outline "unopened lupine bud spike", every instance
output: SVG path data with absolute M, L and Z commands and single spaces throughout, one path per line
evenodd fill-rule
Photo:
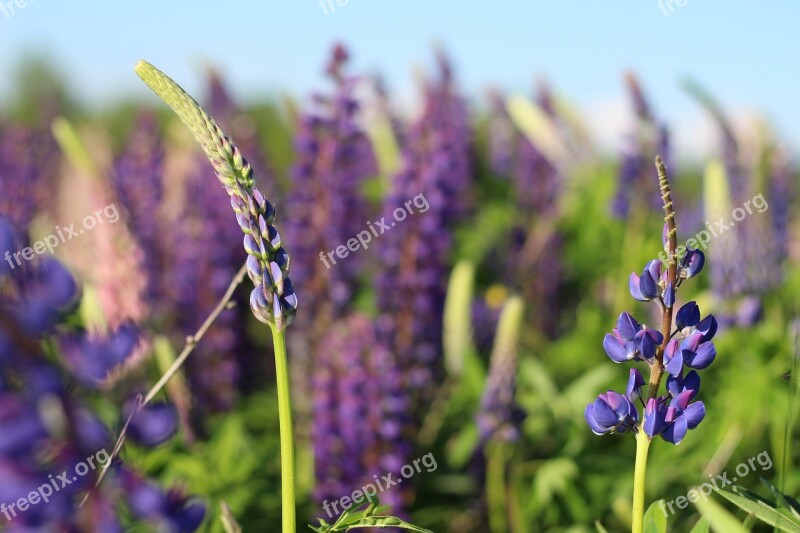
M 248 272 L 255 284 L 260 269 L 262 280 L 253 292 L 250 303 L 256 318 L 281 330 L 291 322 L 296 310 L 295 306 L 284 302 L 281 298 L 284 285 L 288 280 L 288 258 L 282 248 L 277 230 L 271 225 L 274 215 L 274 207 L 254 186 L 253 172 L 248 162 L 219 126 L 194 99 L 164 73 L 145 61 L 140 61 L 135 68 L 137 74 L 178 116 L 201 146 L 230 197 L 237 221 L 245 235 L 244 246 L 247 253 L 259 262 L 259 269 L 248 263 Z M 277 257 L 280 249 L 281 257 Z

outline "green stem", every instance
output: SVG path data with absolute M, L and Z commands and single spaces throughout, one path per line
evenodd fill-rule
M 648 452 L 650 444 L 650 440 L 646 433 L 640 428 L 636 436 L 637 445 L 636 452 L 634 478 L 633 504 L 632 521 L 632 533 L 642 533 L 643 529 L 645 488 L 646 473 Z
M 274 326 L 272 328 L 275 357 L 280 433 L 282 501 L 282 515 L 283 533 L 295 533 L 296 529 L 295 486 L 295 471 L 292 414 L 288 370 L 288 363 L 285 338 L 285 332 Z

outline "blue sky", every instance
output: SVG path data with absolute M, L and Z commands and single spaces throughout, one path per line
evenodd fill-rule
M 621 73 L 630 68 L 638 73 L 659 115 L 667 119 L 688 147 L 702 141 L 702 114 L 677 84 L 686 75 L 707 87 L 733 114 L 763 113 L 795 147 L 800 139 L 800 107 L 795 103 L 800 89 L 800 72 L 792 59 L 800 48 L 800 34 L 795 26 L 800 17 L 800 3 L 786 0 L 767 3 L 687 0 L 666 17 L 659 8 L 658 0 L 569 1 L 497 0 L 351 0 L 326 15 L 318 0 L 249 1 L 82 1 L 30 0 L 28 5 L 7 18 L 0 11 L 0 90 L 7 94 L 9 73 L 26 52 L 37 51 L 51 55 L 68 74 L 74 89 L 86 102 L 106 103 L 120 95 L 147 95 L 131 69 L 137 60 L 144 57 L 174 77 L 190 91 L 198 89 L 204 64 L 218 65 L 236 95 L 245 98 L 288 91 L 303 96 L 321 84 L 320 72 L 331 43 L 341 39 L 352 49 L 356 71 L 381 72 L 397 95 L 413 94 L 413 68 L 430 65 L 432 45 L 443 44 L 456 61 L 458 79 L 469 94 L 478 98 L 490 84 L 515 92 L 529 92 L 535 75 L 542 75 L 583 110 L 601 136 L 616 139 L 626 102 Z

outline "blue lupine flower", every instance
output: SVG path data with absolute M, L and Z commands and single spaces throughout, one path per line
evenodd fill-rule
M 675 397 L 688 390 L 692 392 L 690 400 L 694 398 L 699 391 L 701 385 L 699 374 L 694 370 L 692 370 L 684 376 L 682 371 L 676 376 L 668 375 L 666 382 L 666 387 L 668 392 L 671 397 Z
M 603 341 L 603 346 L 608 356 L 614 361 L 618 363 L 634 360 L 650 359 L 655 354 L 656 348 L 663 342 L 663 335 L 657 330 L 649 329 L 645 326 L 640 324 L 626 311 L 619 315 L 616 328 L 611 333 L 606 335 Z
M 617 330 L 622 338 L 628 341 L 632 341 L 638 332 L 642 330 L 642 326 L 638 323 L 632 315 L 626 312 L 620 314 L 617 323 Z
M 649 301 L 657 297 L 661 294 L 661 289 L 666 283 L 666 277 L 667 271 L 662 269 L 662 263 L 660 259 L 653 259 L 646 264 L 641 277 L 632 272 L 629 278 L 629 289 L 632 296 L 639 301 Z M 674 293 L 664 297 L 674 299 Z
M 709 341 L 703 341 L 703 333 L 697 332 L 681 341 L 681 349 L 683 353 L 684 363 L 691 368 L 700 369 L 705 369 L 712 363 L 716 355 L 716 350 L 714 344 Z
M 685 436 L 688 430 L 693 429 L 702 421 L 705 415 L 705 407 L 703 402 L 696 402 L 689 404 L 693 391 L 687 390 L 672 399 L 666 413 L 665 421 L 667 426 L 661 435 L 663 439 L 674 444 L 678 444 Z
M 645 407 L 643 423 L 643 429 L 647 435 L 651 438 L 662 433 L 666 427 L 666 421 L 665 423 L 667 408 L 663 397 L 649 399 Z
M 681 260 L 679 265 L 680 273 L 680 277 L 688 279 L 694 277 L 702 271 L 705 261 L 705 256 L 702 251 L 689 248 Z
M 655 355 L 657 347 L 660 346 L 663 340 L 663 336 L 660 331 L 652 329 L 644 329 L 637 333 L 634 341 L 638 350 L 645 359 L 649 359 Z
M 700 311 L 698 306 L 695 301 L 690 301 L 682 306 L 677 312 L 675 318 L 676 327 L 680 330 L 682 330 L 687 327 L 692 327 L 697 325 L 700 321 Z
M 206 513 L 205 505 L 198 503 L 192 503 L 179 491 L 174 489 L 166 492 L 142 479 L 131 471 L 123 470 L 121 475 L 122 486 L 126 493 L 128 503 L 133 514 L 138 518 L 143 519 L 160 526 L 162 530 L 178 533 L 195 531 L 201 525 Z
M 132 440 L 143 446 L 152 448 L 164 443 L 174 436 L 178 427 L 178 419 L 176 409 L 168 404 L 162 403 L 160 404 L 148 404 L 141 408 L 131 417 L 128 429 L 128 434 Z M 135 402 L 128 405 L 126 416 L 130 414 L 136 404 Z
M 638 369 L 631 369 L 628 383 L 626 389 L 626 397 L 632 402 L 641 397 L 641 388 L 645 385 L 645 381 Z
M 611 334 L 606 334 L 603 341 L 603 346 L 606 353 L 614 362 L 621 363 L 639 358 L 639 352 L 633 339 L 627 340 L 622 337 L 617 329 L 613 329 Z
M 99 388 L 114 369 L 119 368 L 134 352 L 140 343 L 140 335 L 138 330 L 132 323 L 127 323 L 105 336 L 89 335 L 85 333 L 79 336 L 65 336 L 60 339 L 61 354 L 76 377 L 82 384 L 94 388 Z
M 611 432 L 621 433 L 627 430 L 635 431 L 635 427 L 638 421 L 638 411 L 631 401 L 625 396 L 609 389 L 606 394 L 600 394 L 593 404 L 586 405 L 585 418 L 593 432 L 598 435 Z

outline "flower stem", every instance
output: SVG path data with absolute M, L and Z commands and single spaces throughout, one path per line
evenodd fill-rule
M 656 156 L 655 162 L 659 179 L 659 185 L 662 196 L 663 208 L 665 215 L 664 219 L 667 226 L 667 241 L 666 245 L 667 259 L 667 284 L 677 288 L 677 228 L 675 220 L 675 213 L 671 197 L 671 192 L 666 168 L 660 156 Z M 663 342 L 657 349 L 654 363 L 651 368 L 651 373 L 649 382 L 648 399 L 657 397 L 659 387 L 664 369 L 663 355 L 671 337 L 673 314 L 673 307 L 665 305 L 662 311 L 662 319 L 661 330 L 663 337 Z
M 275 357 L 280 433 L 282 504 L 282 533 L 295 533 L 296 528 L 295 489 L 295 474 L 293 432 L 290 390 L 288 372 L 288 363 L 284 330 L 273 326 L 272 329 Z
M 634 483 L 632 511 L 632 533 L 643 533 L 644 505 L 646 473 L 648 452 L 650 444 L 650 440 L 646 433 L 640 429 L 636 436 L 637 443 L 634 476 Z

